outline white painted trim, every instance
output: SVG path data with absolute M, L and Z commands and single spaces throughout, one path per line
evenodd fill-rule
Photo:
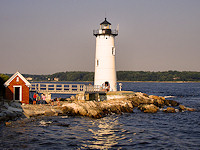
M 32 85 L 18 72 L 16 72 L 13 76 L 8 79 L 4 84 L 5 87 L 8 87 L 11 81 L 17 76 L 23 80 L 25 82 L 26 86 L 30 87 Z
M 22 86 L 18 85 L 14 85 L 13 88 L 13 100 L 15 100 L 15 87 L 19 87 L 20 89 L 20 94 L 19 92 L 20 95 L 19 100 L 22 101 Z

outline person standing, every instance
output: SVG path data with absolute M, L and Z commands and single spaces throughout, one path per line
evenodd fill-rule
M 36 103 L 36 99 L 37 97 L 36 93 L 34 93 L 33 98 L 33 105 L 37 104 Z
M 42 101 L 43 99 L 42 104 L 45 104 L 46 98 L 45 94 L 42 94 Z
M 57 100 L 57 106 L 60 106 L 60 101 L 58 97 Z
M 40 98 L 39 94 L 36 94 L 36 103 L 39 104 L 40 102 Z

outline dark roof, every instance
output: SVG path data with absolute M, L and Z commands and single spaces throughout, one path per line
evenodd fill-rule
M 111 25 L 111 23 L 109 23 L 106 19 L 105 17 L 105 21 L 103 21 L 100 25 L 104 24 L 108 24 Z

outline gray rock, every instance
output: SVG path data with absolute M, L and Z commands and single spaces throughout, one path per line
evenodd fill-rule
M 12 102 L 11 101 L 10 106 L 17 108 L 21 108 L 21 103 L 19 102 L 14 102 L 16 101 Z
M 17 114 L 14 112 L 9 110 L 5 110 L 1 112 L 7 115 L 5 116 L 12 118 L 17 117 Z
M 8 110 L 15 112 L 22 112 L 22 109 L 18 108 L 10 107 L 9 105 Z
M 1 117 L 5 117 L 6 115 L 6 113 L 2 113 L 1 111 L 0 116 Z
M 8 109 L 9 106 L 7 102 L 4 102 L 3 106 Z

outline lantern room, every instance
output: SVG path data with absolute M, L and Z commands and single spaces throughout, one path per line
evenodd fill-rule
M 111 23 L 109 23 L 106 19 L 105 17 L 105 21 L 103 21 L 100 25 L 100 29 L 111 29 Z
M 105 20 L 101 23 L 100 24 L 100 28 L 97 30 L 93 30 L 93 34 L 97 37 L 99 35 L 110 35 L 117 36 L 118 35 L 118 31 L 116 30 L 111 30 L 111 23 L 109 23 L 106 19 L 105 17 Z

